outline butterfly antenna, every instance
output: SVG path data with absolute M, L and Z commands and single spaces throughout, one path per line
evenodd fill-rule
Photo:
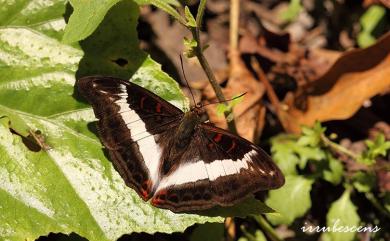
M 183 65 L 183 62 L 182 55 L 178 55 L 180 56 L 181 67 L 184 78 L 190 91 L 193 101 L 193 102 L 195 105 L 196 106 L 197 104 L 194 97 L 192 90 L 186 77 Z
M 203 107 L 206 106 L 214 104 L 217 104 L 231 101 L 239 98 L 247 94 L 247 92 L 245 92 L 243 93 L 238 96 L 236 96 L 233 98 L 222 101 L 213 102 L 203 105 Z

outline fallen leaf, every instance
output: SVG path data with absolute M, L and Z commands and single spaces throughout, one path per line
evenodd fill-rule
M 264 93 L 264 88 L 262 84 L 254 78 L 251 72 L 246 67 L 240 57 L 239 52 L 236 53 L 232 53 L 230 57 L 231 65 L 231 74 L 226 86 L 223 90 L 224 95 L 228 99 L 235 95 L 245 93 L 244 100 L 233 108 L 233 113 L 236 123 L 237 130 L 239 135 L 251 141 L 255 140 L 261 132 L 262 128 L 264 125 L 265 107 L 259 102 Z M 227 129 L 227 125 L 223 115 L 218 115 L 214 104 L 206 107 L 207 112 L 209 116 L 210 121 L 219 127 Z M 215 92 L 209 83 L 208 86 L 203 90 L 203 94 L 209 102 L 216 102 Z
M 287 111 L 288 117 L 288 131 L 293 132 L 300 132 L 300 125 L 306 125 L 311 126 L 316 121 L 343 120 L 350 117 L 362 106 L 363 102 L 378 94 L 383 93 L 390 90 L 390 53 L 390 32 L 378 40 L 376 44 L 365 49 L 352 50 L 342 55 L 326 73 L 315 81 L 306 86 L 306 96 L 295 96 L 290 93 L 285 97 L 284 101 L 289 107 Z M 305 109 L 300 108 L 296 106 L 296 100 L 303 98 L 306 100 Z

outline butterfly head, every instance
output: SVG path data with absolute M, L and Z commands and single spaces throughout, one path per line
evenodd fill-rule
M 191 107 L 191 112 L 197 114 L 199 116 L 203 115 L 206 112 L 201 103 L 197 103 L 192 109 Z

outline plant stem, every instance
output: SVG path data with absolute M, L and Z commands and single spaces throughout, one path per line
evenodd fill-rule
M 201 22 L 205 8 L 206 1 L 202 0 L 199 5 L 196 22 L 197 22 L 197 27 L 190 27 L 191 32 L 193 36 L 193 38 L 197 43 L 197 45 L 194 52 L 207 76 L 219 102 L 223 103 L 227 106 L 226 99 L 222 92 L 222 90 L 218 83 L 210 66 L 207 60 L 203 54 L 203 48 L 200 40 L 199 27 L 201 26 Z M 237 133 L 234 120 L 232 119 L 231 121 L 227 121 L 228 127 L 231 132 Z M 231 110 L 229 110 L 224 113 L 226 119 L 231 114 Z
M 224 224 L 225 232 L 225 241 L 231 241 L 235 240 L 236 232 L 235 227 L 235 223 L 233 218 L 231 217 L 226 217 Z
M 283 239 L 278 236 L 275 231 L 272 227 L 262 215 L 257 215 L 253 218 L 257 221 L 261 228 L 267 235 L 272 241 L 283 241 Z
M 352 159 L 357 160 L 358 156 L 354 153 L 342 146 L 338 144 L 333 142 L 327 138 L 324 134 L 321 134 L 321 139 L 326 146 L 328 146 L 338 152 L 341 153 L 345 154 L 352 158 Z
M 365 192 L 365 197 L 369 200 L 374 207 L 385 216 L 388 218 L 390 218 L 390 212 L 388 211 L 384 208 L 373 194 L 369 192 L 367 192 L 366 194 Z
M 200 29 L 202 24 L 204 12 L 206 5 L 207 0 L 201 0 L 198 7 L 198 10 L 196 18 L 197 28 Z
M 229 29 L 230 33 L 229 39 L 230 43 L 230 52 L 235 51 L 237 50 L 238 42 L 238 30 L 239 24 L 240 4 L 240 0 L 231 0 L 230 7 L 230 25 Z

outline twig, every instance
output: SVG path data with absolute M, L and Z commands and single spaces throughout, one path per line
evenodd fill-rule
M 197 22 L 197 27 L 190 27 L 191 32 L 193 36 L 193 39 L 198 43 L 194 50 L 195 55 L 198 59 L 209 80 L 210 83 L 216 94 L 217 99 L 223 104 L 228 105 L 220 87 L 215 77 L 207 60 L 203 54 L 203 48 L 200 39 L 199 29 L 201 25 L 201 22 L 205 8 L 206 0 L 201 0 L 200 4 L 199 4 L 196 22 Z M 227 121 L 228 127 L 231 132 L 237 133 L 234 120 L 233 118 L 231 121 Z M 231 114 L 231 110 L 227 110 L 224 114 L 226 119 Z
M 285 130 L 288 130 L 288 126 L 286 122 L 286 118 L 285 117 L 286 113 L 283 109 L 281 104 L 272 86 L 269 81 L 264 72 L 253 56 L 251 59 L 251 65 L 258 76 L 260 80 L 264 85 L 268 97 L 271 102 L 272 106 L 274 106 L 276 114 L 277 115 L 280 122 Z
M 231 0 L 230 7 L 230 19 L 229 34 L 230 40 L 229 38 L 230 44 L 230 53 L 237 50 L 238 44 L 238 33 L 239 23 L 240 5 L 240 1 L 238 0 Z
M 239 22 L 240 4 L 239 0 L 231 0 L 230 3 L 230 22 L 229 31 L 230 31 L 229 35 L 230 47 L 229 52 L 231 58 L 233 52 L 237 51 L 238 41 L 238 28 Z M 235 240 L 235 226 L 236 226 L 233 218 L 229 217 L 228 216 L 225 220 L 226 240 L 227 241 L 231 241 Z M 232 127 L 229 126 L 229 129 L 234 128 L 235 130 L 235 125 Z M 231 71 L 234 68 L 230 67 Z M 237 133 L 236 129 L 235 132 L 236 133 Z M 229 63 L 232 64 L 232 62 Z
M 225 240 L 227 241 L 231 241 L 235 240 L 236 233 L 235 230 L 235 226 L 234 219 L 231 217 L 226 217 L 224 224 L 225 230 Z
M 337 152 L 345 154 L 352 158 L 352 159 L 357 160 L 358 158 L 358 156 L 357 155 L 346 148 L 330 140 L 322 133 L 321 135 L 321 139 L 324 144 L 329 147 L 333 149 Z
M 264 72 L 253 56 L 251 59 L 251 64 L 253 68 L 258 76 L 261 82 L 263 82 L 264 85 L 266 89 L 267 94 L 272 104 L 275 108 L 277 112 L 281 109 L 280 106 L 280 102 L 272 86 L 268 80 Z
M 275 231 L 272 227 L 262 215 L 253 216 L 255 217 L 253 218 L 257 221 L 261 228 L 267 235 L 270 239 L 270 240 L 275 241 L 283 241 L 283 239 L 279 237 Z
M 385 216 L 388 218 L 390 218 L 390 212 L 385 209 L 376 198 L 372 193 L 367 192 L 366 194 L 365 192 L 365 197 L 369 200 L 374 207 Z

